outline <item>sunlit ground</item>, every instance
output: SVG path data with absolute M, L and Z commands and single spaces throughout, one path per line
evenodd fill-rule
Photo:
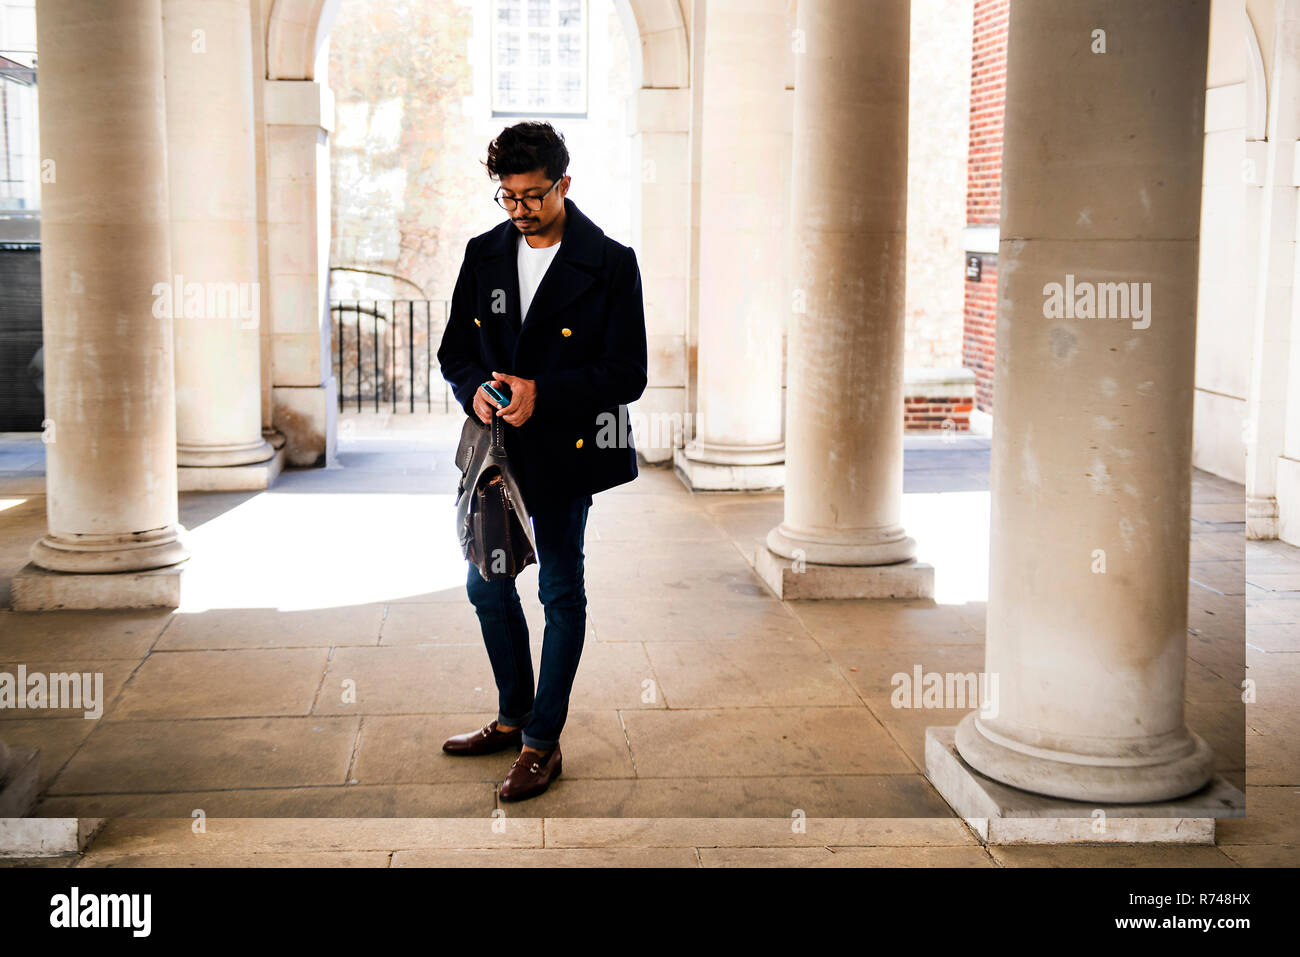
M 339 460 L 327 468 L 288 473 L 268 492 L 252 495 L 226 511 L 200 521 L 185 533 L 191 549 L 181 590 L 181 613 L 216 609 L 271 609 L 294 611 L 363 605 L 442 592 L 463 596 L 465 565 L 455 538 L 454 474 L 448 471 L 464 417 L 459 411 L 411 416 L 367 409 L 341 411 L 338 427 Z M 910 437 L 905 440 L 907 479 L 902 511 L 905 529 L 917 542 L 917 558 L 935 567 L 935 600 L 954 605 L 987 600 L 989 506 L 987 440 Z M 689 507 L 690 494 L 667 475 L 630 491 L 644 493 L 654 488 L 653 498 L 605 493 L 598 499 L 601 514 L 654 502 L 653 508 Z M 44 449 L 35 433 L 0 435 L 8 467 L 26 470 L 7 474 L 42 482 Z M 0 499 L 0 513 L 29 501 L 17 487 Z M 645 521 L 647 543 L 654 540 L 655 521 Z M 780 504 L 775 502 L 772 524 L 780 520 Z
M 463 588 L 465 565 L 453 532 L 454 502 L 450 494 L 348 493 L 277 493 L 260 494 L 187 532 L 192 555 L 183 580 L 181 613 L 193 613 L 215 608 L 273 608 L 289 611 L 374 603 Z M 918 543 L 918 559 L 935 566 L 936 602 L 950 605 L 987 600 L 989 492 L 983 491 L 905 494 L 902 521 Z M 684 487 L 681 492 L 683 506 L 690 500 Z
M 917 541 L 918 559 L 935 567 L 935 601 L 941 604 L 960 604 L 987 601 L 990 494 L 987 490 L 905 494 L 903 498 L 902 518 L 905 529 Z
M 439 593 L 463 594 L 465 565 L 454 536 L 453 478 L 446 472 L 464 419 L 460 413 L 408 416 L 368 409 L 340 413 L 338 459 L 329 469 L 286 474 L 269 492 L 254 494 L 233 507 L 186 530 L 191 553 L 183 580 L 180 613 L 195 613 L 218 608 L 262 608 L 292 611 L 370 604 Z M 929 489 L 904 494 L 902 510 L 903 525 L 918 544 L 918 559 L 935 567 L 936 602 L 956 605 L 987 600 L 990 500 L 987 485 L 987 458 L 981 458 L 979 439 L 954 442 L 912 437 L 906 440 L 907 487 Z M 44 450 L 37 435 L 4 435 L 11 463 L 40 482 Z M 654 508 L 672 510 L 678 494 L 682 508 L 690 508 L 690 494 L 671 479 L 654 483 Z M 0 498 L 0 512 L 22 505 L 28 498 L 12 494 Z M 616 492 L 600 496 L 601 512 L 621 507 Z M 647 541 L 654 540 L 654 520 L 645 522 Z M 405 476 L 406 484 L 385 485 L 394 475 Z M 779 502 L 771 519 L 779 521 Z
M 214 608 L 275 608 L 288 611 L 366 604 L 463 587 L 466 566 L 454 534 L 454 503 L 452 495 L 375 493 L 315 494 L 262 493 L 187 533 L 192 554 L 183 579 L 181 613 L 199 612 Z

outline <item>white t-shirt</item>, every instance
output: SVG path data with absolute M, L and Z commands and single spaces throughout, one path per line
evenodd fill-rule
M 545 248 L 534 248 L 527 243 L 527 238 L 521 234 L 518 240 L 517 267 L 521 297 L 521 322 L 525 320 L 537 289 L 560 247 L 560 242 Z

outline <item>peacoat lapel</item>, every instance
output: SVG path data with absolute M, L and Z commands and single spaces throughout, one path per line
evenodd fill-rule
M 543 327 L 592 285 L 602 257 L 604 234 L 567 196 L 565 200 L 566 218 L 564 236 L 554 259 L 538 287 L 521 331 L 521 341 L 534 331 Z
M 521 300 L 517 267 L 517 244 L 521 236 L 513 223 L 507 220 L 491 231 L 484 245 L 478 269 L 479 290 L 488 290 L 489 303 L 499 302 L 495 290 L 504 290 L 504 313 L 493 314 L 494 329 L 517 367 L 518 350 L 525 339 L 542 329 L 594 283 L 603 259 L 605 233 L 566 196 L 565 232 L 558 251 L 535 294 L 526 319 L 520 316 Z
M 487 316 L 483 318 L 490 323 L 489 333 L 503 345 L 505 355 L 514 355 L 521 325 L 520 306 L 521 298 L 520 294 L 514 241 L 519 232 L 508 219 L 490 231 L 481 251 L 476 267 L 476 279 L 480 296 L 486 299 Z

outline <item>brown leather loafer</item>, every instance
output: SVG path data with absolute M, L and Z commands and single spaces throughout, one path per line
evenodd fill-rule
M 522 728 L 516 728 L 508 733 L 497 730 L 497 723 L 495 719 L 482 728 L 476 731 L 450 737 L 442 745 L 443 752 L 454 755 L 480 755 L 498 752 L 511 747 L 521 747 Z
M 498 792 L 500 799 L 506 801 L 527 799 L 545 791 L 553 780 L 561 774 L 562 766 L 562 757 L 558 746 L 544 758 L 533 752 L 523 751 L 511 767 Z

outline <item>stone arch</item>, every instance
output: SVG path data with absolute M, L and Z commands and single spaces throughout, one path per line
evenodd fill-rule
M 266 60 L 267 78 L 274 80 L 317 80 L 318 56 L 323 47 L 337 15 L 339 0 L 272 0 L 266 32 L 267 42 Z
M 614 0 L 625 27 L 633 26 L 640 43 L 633 43 L 633 30 L 627 30 L 635 76 L 639 77 L 638 88 L 661 89 L 679 89 L 689 87 L 689 72 L 687 31 L 679 0 Z M 337 15 L 339 0 L 273 0 L 267 26 L 267 78 L 274 80 L 321 80 L 317 75 L 319 56 Z
M 1263 58 L 1254 24 L 1244 8 L 1241 14 L 1245 21 L 1244 28 L 1246 43 L 1245 60 L 1246 82 L 1246 138 L 1252 142 L 1267 139 L 1268 89 Z
M 267 264 L 272 360 L 266 386 L 279 423 L 291 415 L 311 421 L 310 436 L 297 444 L 323 449 L 323 461 L 331 457 L 335 431 L 329 355 L 328 290 L 328 188 L 323 153 L 332 125 L 332 102 L 328 91 L 324 56 L 341 0 L 264 0 L 266 80 L 263 90 L 266 154 L 263 190 L 292 200 L 279 203 L 267 231 Z M 632 185 L 632 232 L 641 271 L 649 346 L 649 386 L 633 412 L 638 421 L 680 420 L 687 411 L 689 281 L 691 97 L 690 38 L 681 0 L 614 0 L 629 44 L 633 83 L 630 123 L 634 169 L 641 169 L 640 182 Z M 659 428 L 657 443 L 638 444 L 638 450 L 650 462 L 670 461 L 677 433 Z M 320 322 L 305 330 L 300 303 L 309 301 Z

